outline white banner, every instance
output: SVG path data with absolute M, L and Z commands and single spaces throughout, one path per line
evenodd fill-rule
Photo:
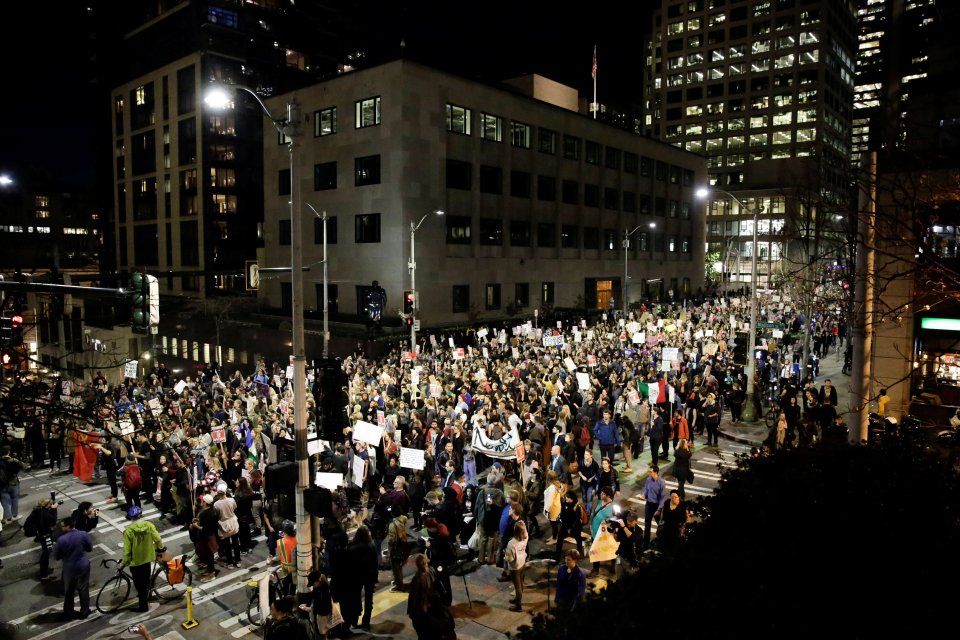
M 316 472 L 315 482 L 318 486 L 332 491 L 336 491 L 338 487 L 343 484 L 343 475 L 339 473 Z
M 513 428 L 498 440 L 491 440 L 483 433 L 483 429 L 478 427 L 473 430 L 472 446 L 477 453 L 483 453 L 493 458 L 502 459 L 510 459 L 516 457 L 516 450 L 520 443 L 520 438 L 517 430 Z

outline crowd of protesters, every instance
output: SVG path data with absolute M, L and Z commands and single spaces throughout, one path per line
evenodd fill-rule
M 395 590 L 420 589 L 409 610 L 417 631 L 446 625 L 438 604 L 451 604 L 450 570 L 470 548 L 480 563 L 502 567 L 501 580 L 514 584 L 514 608 L 521 609 L 527 539 L 545 536 L 562 563 L 557 578 L 556 606 L 572 607 L 585 589 L 577 562 L 584 553 L 584 531 L 594 540 L 602 528 L 616 538 L 620 565 L 634 570 L 644 549 L 662 539 L 665 547 L 682 538 L 685 520 L 684 484 L 691 480 L 689 458 L 694 445 L 717 446 L 719 423 L 724 412 L 739 421 L 746 385 L 742 367 L 733 363 L 734 342 L 744 340 L 749 298 L 728 296 L 668 304 L 643 305 L 626 316 L 618 313 L 539 326 L 529 322 L 502 323 L 454 335 L 426 335 L 415 354 L 402 344 L 375 360 L 359 350 L 341 361 L 348 383 L 337 402 L 345 407 L 346 429 L 324 426 L 315 387 L 307 383 L 306 413 L 310 437 L 325 441 L 311 456 L 312 471 L 342 474 L 343 484 L 332 494 L 333 517 L 325 519 L 322 571 L 310 583 L 337 603 L 344 626 L 370 624 L 371 583 L 378 569 L 392 569 Z M 163 517 L 191 532 L 203 580 L 217 575 L 216 561 L 238 568 L 262 532 L 269 552 L 291 575 L 292 514 L 279 493 L 265 490 L 271 464 L 294 461 L 293 391 L 284 366 L 259 360 L 252 371 L 222 371 L 213 363 L 194 376 L 179 378 L 158 362 L 146 377 L 111 383 L 100 372 L 86 384 L 52 390 L 50 404 L 71 406 L 73 418 L 40 408 L 25 413 L 5 442 L 2 502 L 5 524 L 18 518 L 17 472 L 29 466 L 73 473 L 83 483 L 105 478 L 113 500 L 133 514 L 143 501 L 154 501 Z M 770 447 L 807 445 L 827 432 L 836 394 L 815 388 L 816 359 L 843 345 L 846 328 L 838 314 L 823 312 L 808 320 L 782 301 L 763 294 L 761 320 L 785 327 L 779 335 L 764 337 L 755 383 L 783 408 L 784 424 L 771 428 Z M 622 480 L 642 455 L 650 455 L 644 514 L 614 510 Z M 426 528 L 426 553 L 409 583 L 403 568 L 415 547 L 410 531 Z M 810 361 L 802 364 L 795 337 L 809 321 L 815 346 Z M 383 437 L 375 444 L 356 440 L 353 429 L 360 421 L 381 427 Z M 673 458 L 678 490 L 666 492 L 658 465 Z M 401 449 L 423 451 L 423 469 L 400 466 Z M 523 451 L 491 452 L 483 443 L 518 442 Z M 333 615 L 325 596 L 310 604 L 319 619 Z M 651 538 L 652 521 L 661 522 L 661 533 Z

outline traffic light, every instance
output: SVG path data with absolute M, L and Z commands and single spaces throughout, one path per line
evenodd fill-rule
M 415 292 L 412 290 L 404 290 L 403 307 L 403 314 L 410 315 L 414 313 L 415 303 Z
M 0 343 L 4 346 L 20 346 L 23 342 L 23 317 L 17 314 L 0 317 Z
M 146 333 L 159 325 L 159 286 L 157 278 L 144 272 L 134 272 L 132 278 L 133 286 L 132 309 L 132 328 L 135 333 Z
M 745 332 L 736 332 L 734 348 L 733 349 L 733 361 L 735 365 L 742 366 L 746 366 L 747 361 L 748 334 Z

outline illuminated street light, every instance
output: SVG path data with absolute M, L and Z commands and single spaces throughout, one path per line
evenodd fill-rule
M 757 417 L 753 400 L 755 391 L 754 378 L 756 354 L 757 305 L 757 255 L 758 251 L 757 240 L 757 218 L 759 211 L 759 207 L 755 205 L 752 209 L 753 217 L 753 242 L 751 254 L 751 286 L 748 355 L 745 370 L 747 380 L 746 397 L 741 418 L 747 421 L 755 421 Z M 717 189 L 716 193 L 725 195 L 735 201 L 743 210 L 749 210 L 740 199 L 725 190 Z M 701 188 L 696 191 L 696 196 L 701 199 L 706 199 L 711 195 L 711 191 L 705 188 Z
M 310 487 L 307 446 L 305 344 L 303 301 L 302 239 L 300 220 L 297 210 L 296 154 L 301 120 L 300 106 L 295 96 L 286 104 L 286 117 L 276 118 L 254 90 L 240 85 L 213 86 L 205 93 L 204 102 L 210 107 L 217 110 L 231 107 L 236 90 L 245 92 L 254 98 L 277 131 L 287 140 L 289 155 L 290 189 L 289 212 L 290 218 L 292 335 L 295 451 L 298 473 L 297 489 L 295 495 L 297 538 L 297 589 L 300 594 L 307 591 L 307 577 L 312 568 L 312 532 L 308 522 L 304 501 L 304 491 Z
M 411 352 L 416 353 L 416 330 L 417 314 L 419 306 L 419 297 L 416 292 L 415 279 L 416 270 L 415 249 L 415 236 L 416 232 L 431 213 L 441 217 L 446 213 L 442 210 L 438 209 L 424 214 L 416 224 L 411 220 L 410 225 L 410 259 L 408 264 L 408 268 L 410 272 L 411 291 L 413 292 L 413 317 L 410 323 L 410 348 Z

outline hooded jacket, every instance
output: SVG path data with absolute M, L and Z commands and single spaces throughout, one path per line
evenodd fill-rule
M 128 567 L 151 563 L 155 560 L 157 551 L 163 548 L 162 540 L 155 526 L 151 521 L 139 520 L 126 527 L 123 534 L 123 564 Z

